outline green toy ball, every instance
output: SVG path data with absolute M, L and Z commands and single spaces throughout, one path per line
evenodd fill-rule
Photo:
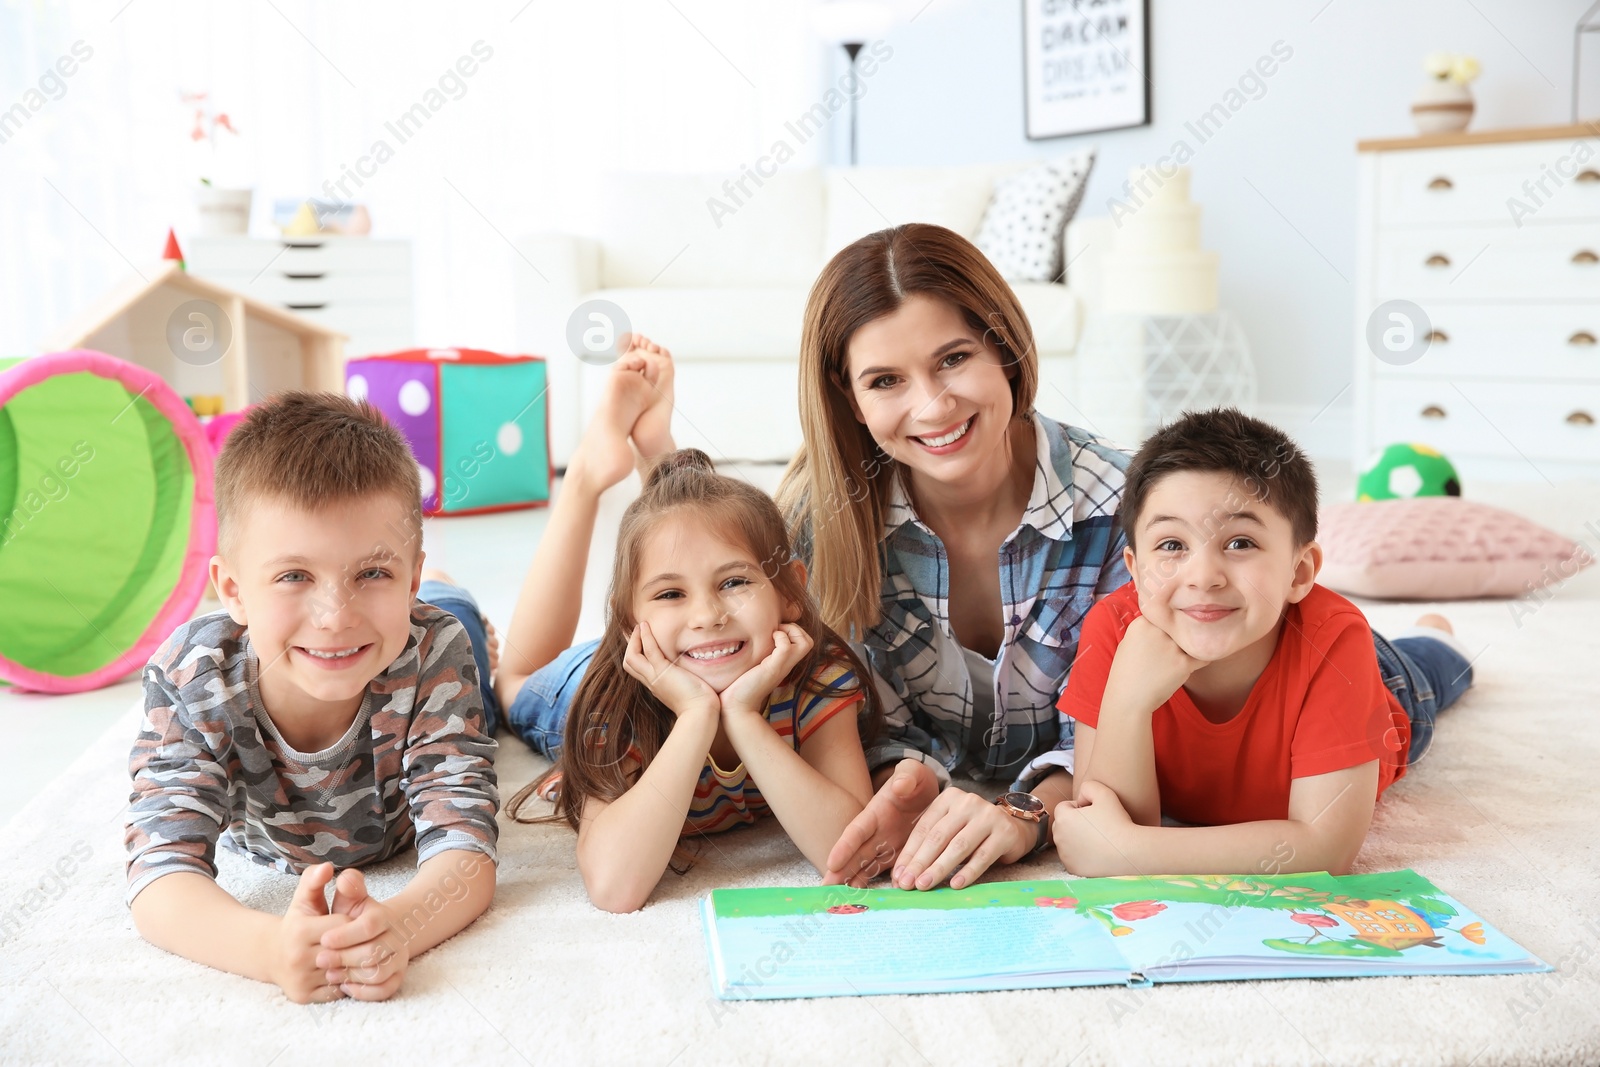
M 1424 496 L 1461 496 L 1460 480 L 1453 465 L 1443 454 L 1428 446 L 1415 443 L 1396 443 L 1375 454 L 1358 478 L 1357 501 L 1373 501 Z

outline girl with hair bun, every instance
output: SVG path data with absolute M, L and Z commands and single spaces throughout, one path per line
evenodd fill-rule
M 746 482 L 718 474 L 705 452 L 670 450 L 671 360 L 660 347 L 640 338 L 611 374 L 601 406 L 577 451 L 520 595 L 496 682 L 511 725 L 532 747 L 557 761 L 549 772 L 517 793 L 506 809 L 515 818 L 533 794 L 556 800 L 556 815 L 578 831 L 577 862 L 592 903 L 611 912 L 641 908 L 669 866 L 683 870 L 683 839 L 733 828 L 772 813 L 819 872 L 839 836 L 871 795 L 860 730 L 872 731 L 875 696 L 862 686 L 863 668 L 845 641 L 824 623 L 806 590 L 806 567 L 793 557 L 784 520 L 770 497 Z M 571 649 L 585 564 L 600 492 L 622 480 L 633 466 L 637 447 L 645 486 L 620 523 L 604 636 Z

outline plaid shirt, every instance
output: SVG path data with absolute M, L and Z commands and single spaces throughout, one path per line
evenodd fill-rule
M 949 622 L 949 570 L 942 542 L 918 517 L 898 478 L 891 492 L 881 541 L 882 617 L 857 649 L 872 669 L 888 726 L 886 738 L 868 749 L 868 764 L 874 768 L 911 756 L 928 764 L 945 784 L 954 770 L 977 779 L 1017 779 L 1019 788 L 1055 765 L 1071 769 L 1072 720 L 1055 710 L 1074 659 L 1082 620 L 1096 601 L 1130 580 L 1122 558 L 1125 540 L 1116 519 L 1129 455 L 1086 431 L 1034 415 L 1037 462 L 1032 492 L 1020 524 L 1000 547 L 1000 582 L 1006 626 L 995 665 L 994 724 L 975 723 L 972 681 Z

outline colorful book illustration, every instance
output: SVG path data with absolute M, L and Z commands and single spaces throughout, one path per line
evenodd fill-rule
M 1324 872 L 1271 876 L 1187 876 L 1015 881 L 922 892 L 844 886 L 715 890 L 701 902 L 715 992 L 722 999 L 756 999 L 1254 979 L 1439 974 L 1506 974 L 1552 969 L 1412 870 L 1335 877 Z

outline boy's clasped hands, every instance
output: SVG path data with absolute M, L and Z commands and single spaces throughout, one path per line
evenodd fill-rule
M 352 868 L 341 871 L 335 881 L 332 863 L 320 863 L 303 871 L 291 902 L 278 928 L 278 939 L 271 967 L 273 979 L 295 1003 L 323 1002 L 347 997 L 372 1001 L 385 1000 L 399 990 L 411 958 L 405 939 L 399 935 L 393 908 L 369 895 L 362 871 Z M 329 883 L 335 884 L 331 906 L 325 895 Z

